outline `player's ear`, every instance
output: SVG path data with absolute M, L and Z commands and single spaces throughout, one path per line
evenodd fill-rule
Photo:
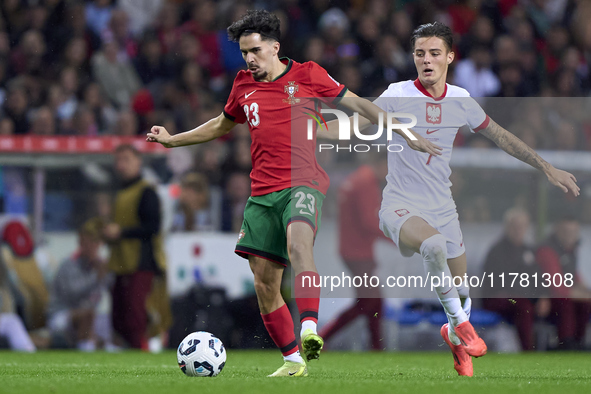
M 452 63 L 455 57 L 455 53 L 453 51 L 449 51 L 447 55 L 447 63 L 448 65 Z
M 274 51 L 276 56 L 278 54 L 280 47 L 280 43 L 277 41 L 275 41 L 273 45 Z

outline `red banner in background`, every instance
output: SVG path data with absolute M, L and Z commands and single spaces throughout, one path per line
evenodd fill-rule
M 70 154 L 90 153 L 112 153 L 116 147 L 122 144 L 130 144 L 137 148 L 140 152 L 147 153 L 156 153 L 168 150 L 159 143 L 146 142 L 145 137 L 119 137 L 113 136 L 95 137 L 73 136 L 0 136 L 0 152 L 9 153 L 59 153 Z

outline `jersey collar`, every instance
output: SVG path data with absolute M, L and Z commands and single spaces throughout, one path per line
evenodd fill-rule
M 445 88 L 443 93 L 441 97 L 435 98 L 428 92 L 420 81 L 418 77 L 414 82 L 415 87 L 423 94 L 426 96 L 438 101 L 443 99 L 446 95 L 447 91 L 447 83 L 445 84 Z
M 271 81 L 272 82 L 276 81 L 282 77 L 289 72 L 292 66 L 292 61 L 290 58 L 286 57 L 282 57 L 278 59 L 285 64 L 286 62 L 284 61 L 287 61 L 287 66 L 283 72 L 281 74 Z

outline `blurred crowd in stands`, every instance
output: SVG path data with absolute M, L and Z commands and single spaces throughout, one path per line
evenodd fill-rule
M 170 0 L 5 0 L 0 7 L 0 134 L 77 135 L 142 135 L 151 124 L 164 124 L 174 131 L 187 130 L 220 113 L 236 72 L 244 66 L 237 44 L 228 41 L 225 28 L 251 7 L 263 7 L 275 11 L 282 23 L 282 54 L 299 61 L 313 60 L 323 66 L 338 80 L 360 95 L 377 96 L 389 83 L 415 78 L 415 69 L 410 54 L 409 37 L 418 24 L 439 20 L 451 26 L 455 34 L 455 60 L 449 82 L 465 87 L 474 97 L 587 96 L 590 90 L 589 65 L 591 50 L 591 27 L 586 22 L 591 15 L 591 5 L 578 0 L 318 0 L 248 1 Z

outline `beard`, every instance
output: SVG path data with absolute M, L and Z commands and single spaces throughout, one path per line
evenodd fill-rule
M 268 76 L 268 72 L 266 71 L 260 71 L 255 75 L 253 72 L 253 79 L 258 82 L 262 81 L 264 79 Z

